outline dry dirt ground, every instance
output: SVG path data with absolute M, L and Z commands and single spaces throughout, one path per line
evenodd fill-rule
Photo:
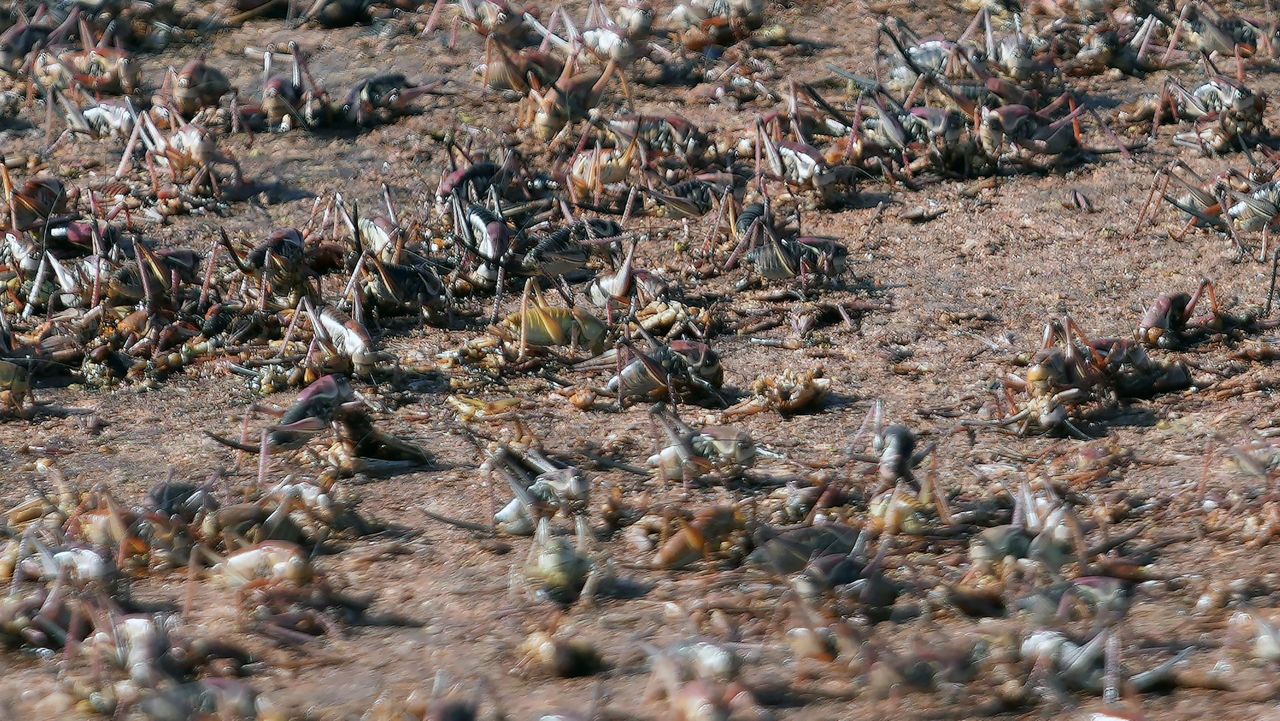
M 992 396 L 993 382 L 1037 344 L 1045 322 L 1066 312 L 1098 336 L 1129 336 L 1146 306 L 1161 293 L 1193 289 L 1202 276 L 1216 280 L 1220 301 L 1237 309 L 1264 300 L 1271 266 L 1238 258 L 1229 239 L 1200 230 L 1172 240 L 1179 222 L 1166 206 L 1153 225 L 1133 231 L 1156 167 L 1181 157 L 1205 175 L 1246 164 L 1241 155 L 1206 160 L 1171 148 L 1169 128 L 1131 163 L 1111 154 L 1056 172 L 1008 177 L 975 193 L 971 182 L 935 182 L 916 192 L 871 181 L 851 208 L 805 215 L 811 233 L 834 236 L 849 247 L 852 282 L 884 308 L 863 314 L 857 327 L 825 326 L 814 345 L 797 351 L 765 347 L 728 333 L 714 339 L 731 396 L 741 396 L 757 376 L 781 367 L 824 368 L 834 391 L 822 410 L 785 419 L 767 412 L 741 422 L 761 445 L 800 460 L 827 463 L 856 489 L 867 482 L 868 465 L 837 460 L 874 401 L 884 401 L 888 419 L 908 424 L 935 446 L 937 478 L 959 508 L 990 495 L 973 464 L 996 459 L 1036 474 L 1036 456 L 1068 456 L 1106 444 L 1131 455 L 1111 473 L 1075 490 L 1094 503 L 1126 493 L 1165 501 L 1116 533 L 1144 526 L 1142 542 L 1176 539 L 1160 550 L 1143 585 L 1121 627 L 1125 665 L 1141 671 L 1190 646 L 1189 668 L 1223 673 L 1235 690 L 1178 690 L 1131 699 L 1150 719 L 1267 718 L 1274 670 L 1228 636 L 1229 608 L 1196 613 L 1196 600 L 1212 585 L 1255 582 L 1249 604 L 1265 613 L 1280 597 L 1280 564 L 1273 547 L 1246 548 L 1237 533 L 1206 534 L 1199 494 L 1263 493 L 1264 483 L 1238 469 L 1220 449 L 1252 439 L 1276 424 L 1275 368 L 1254 362 L 1232 383 L 1257 385 L 1230 398 L 1200 388 L 1127 404 L 1084 424 L 1094 443 L 961 429 Z M 562 621 L 601 649 L 611 669 L 592 679 L 563 680 L 512 672 L 523 635 L 555 614 L 551 603 L 532 599 L 510 580 L 530 545 L 526 537 L 492 541 L 425 517 L 422 508 L 480 524 L 508 496 L 478 473 L 479 458 L 444 401 L 448 382 L 431 374 L 378 423 L 435 454 L 433 467 L 388 478 L 343 480 L 365 512 L 413 533 L 341 543 L 315 562 L 334 585 L 373 594 L 373 617 L 403 616 L 404 625 L 357 625 L 303 646 L 283 646 L 245 630 L 226 593 L 202 581 L 195 588 L 195 610 L 182 622 L 242 644 L 264 661 L 253 685 L 282 704 L 330 718 L 358 718 L 376 697 L 427 685 L 437 670 L 476 694 L 487 684 L 514 717 L 529 718 L 546 709 L 586 710 L 597 693 L 602 711 L 621 718 L 672 718 L 661 702 L 646 698 L 645 644 L 661 647 L 698 634 L 724 637 L 723 627 L 695 609 L 718 598 L 748 658 L 745 676 L 779 719 L 970 718 L 980 714 L 995 684 L 981 679 L 953 689 L 855 693 L 844 699 L 807 698 L 782 634 L 788 623 L 782 583 L 751 571 L 708 564 L 681 571 L 654 571 L 621 536 L 598 541 L 597 549 L 640 593 L 569 610 Z M 36 457 L 50 454 L 71 479 L 133 501 L 167 475 L 199 482 L 219 468 L 234 482 L 249 482 L 257 467 L 205 438 L 205 430 L 234 435 L 255 396 L 218 362 L 208 361 L 149 390 L 134 385 L 102 393 L 66 387 L 38 387 L 39 400 L 92 411 L 101 426 L 76 416 L 0 423 L 0 500 L 9 505 L 27 496 Z M 162 244 L 209 249 L 214 223 L 250 236 L 305 222 L 314 201 L 338 191 L 372 209 L 386 182 L 408 216 L 424 217 L 446 158 L 435 136 L 455 122 L 480 129 L 477 144 L 493 143 L 514 118 L 515 107 L 488 97 L 425 98 L 417 114 L 355 136 L 288 134 L 223 139 L 267 197 L 234 205 L 231 218 L 191 217 L 146 232 Z M 201 54 L 242 88 L 256 88 L 257 67 L 240 49 L 296 38 L 313 50 L 314 71 L 332 89 L 373 72 L 400 71 L 411 77 L 470 74 L 484 52 L 474 34 L 463 31 L 453 52 L 437 36 L 381 38 L 366 28 L 291 31 L 266 20 L 144 58 L 148 78 Z M 877 14 L 895 12 L 922 30 L 956 34 L 968 15 L 943 3 L 803 3 L 769 6 L 770 18 L 819 46 L 813 55 L 774 53 L 785 77 L 820 81 L 829 62 L 869 75 Z M 570 455 L 592 444 L 610 446 L 628 463 L 643 464 L 656 438 L 644 406 L 582 413 L 551 392 L 543 379 L 516 377 L 509 387 L 483 390 L 483 398 L 523 397 L 521 416 L 551 451 Z M 40 702 L 77 663 L 8 650 L 0 654 L 0 712 L 16 719 L 79 717 Z M 1023 616 L 977 621 L 936 605 L 921 619 L 875 627 L 870 644 L 902 651 L 963 643 L 980 631 L 1026 633 L 1034 623 Z M 595 468 L 597 499 L 617 487 L 634 503 L 671 503 L 694 509 L 770 493 L 749 487 L 682 487 Z M 905 601 L 920 603 L 934 583 L 956 580 L 966 571 L 963 537 L 890 555 L 889 575 L 916 586 Z M 735 134 L 768 106 L 733 109 L 696 102 L 685 89 L 635 87 L 641 112 L 682 115 Z M 429 358 L 485 331 L 398 327 L 379 342 L 402 357 Z M 1159 87 L 1164 72 L 1138 79 L 1096 78 L 1077 85 L 1104 110 Z M 654 220 L 642 264 L 679 275 L 689 262 L 671 251 L 685 233 L 677 222 Z M 119 145 L 80 140 L 57 151 L 50 167 L 111 167 L 119 157 Z M 139 599 L 180 604 L 186 575 L 173 570 L 138 578 L 131 585 Z M 1215 343 L 1182 357 L 1208 368 L 1224 367 L 1230 349 Z M 316 468 L 279 457 L 267 470 L 272 479 L 315 476 Z M 1 142 L 7 155 L 39 148 L 40 133 L 6 132 Z M 715 312 L 760 301 L 725 293 L 734 275 L 698 288 L 723 294 Z M 1045 718 L 1069 713 L 1061 704 L 1041 703 L 1002 714 L 1010 718 Z M 804 480 L 810 473 L 782 463 L 763 462 L 757 476 Z M 1279 85 L 1273 66 L 1250 69 L 1254 89 L 1274 92 Z M 938 219 L 917 226 L 899 216 L 916 205 L 946 210 Z M 818 666 L 825 683 L 859 688 L 851 673 Z M 1093 214 L 1063 205 L 1073 188 L 1093 200 Z M 709 219 L 689 224 L 690 238 L 703 238 Z M 714 409 L 689 408 L 687 418 L 714 416 Z M 1095 704 L 1093 697 L 1071 695 L 1073 704 Z M 764 693 L 794 683 L 795 693 Z M 292 392 L 269 399 L 286 406 Z M 403 551 L 376 556 L 381 545 Z M 986 320 L 953 320 L 965 312 Z

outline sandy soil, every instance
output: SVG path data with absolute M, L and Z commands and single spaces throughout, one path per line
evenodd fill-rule
M 1280 563 L 1271 547 L 1245 548 L 1238 533 L 1207 534 L 1199 494 L 1261 494 L 1270 490 L 1231 462 L 1222 445 L 1244 443 L 1275 424 L 1274 367 L 1250 363 L 1232 383 L 1256 383 L 1255 389 L 1229 398 L 1199 388 L 1123 405 L 1084 424 L 1096 442 L 1006 435 L 959 425 L 976 418 L 1014 358 L 1035 348 L 1045 321 L 1067 313 L 1097 336 L 1129 336 L 1152 299 L 1212 277 L 1223 305 L 1238 308 L 1263 302 L 1271 267 L 1239 259 L 1229 239 L 1199 230 L 1174 241 L 1180 222 L 1166 206 L 1153 225 L 1133 231 L 1156 168 L 1181 157 L 1204 175 L 1246 165 L 1241 155 L 1206 160 L 1172 148 L 1170 127 L 1131 163 L 1111 154 L 1052 173 L 1003 177 L 989 189 L 975 189 L 972 181 L 931 183 L 916 193 L 876 181 L 864 184 L 854 208 L 805 214 L 809 232 L 838 237 L 850 249 L 852 296 L 884 305 L 860 316 L 857 329 L 832 324 L 817 331 L 820 342 L 796 351 L 761 346 L 728 332 L 715 338 L 730 397 L 742 397 L 755 377 L 780 367 L 824 368 L 834 391 L 822 410 L 786 418 L 767 412 L 740 422 L 762 446 L 804 461 L 827 464 L 855 490 L 873 482 L 868 465 L 837 460 L 874 401 L 932 443 L 938 481 L 961 509 L 991 496 L 972 468 L 1005 452 L 1022 457 L 1013 476 L 1046 472 L 1034 457 L 1065 458 L 1107 445 L 1129 455 L 1106 475 L 1074 489 L 1088 505 L 1133 495 L 1157 499 L 1156 509 L 1117 525 L 1114 534 L 1141 528 L 1138 545 L 1166 540 L 1121 627 L 1124 663 L 1136 672 L 1191 646 L 1188 668 L 1219 671 L 1237 684 L 1233 691 L 1183 689 L 1131 699 L 1150 719 L 1261 718 L 1275 706 L 1267 690 L 1275 672 L 1227 637 L 1228 608 L 1195 611 L 1201 593 L 1239 580 L 1253 584 L 1247 604 L 1264 612 L 1278 601 Z M 373 594 L 372 618 L 399 615 L 410 623 L 357 625 L 297 648 L 246 631 L 226 592 L 201 581 L 186 626 L 241 643 L 264 661 L 253 686 L 279 702 L 329 718 L 357 718 L 381 694 L 401 695 L 443 671 L 468 692 L 480 693 L 482 678 L 517 719 L 553 708 L 584 711 L 600 693 L 602 709 L 620 718 L 672 718 L 662 703 L 646 697 L 645 643 L 661 647 L 698 634 L 726 639 L 725 626 L 736 628 L 748 660 L 745 677 L 777 718 L 973 718 L 994 698 L 989 678 L 936 691 L 872 693 L 845 669 L 797 662 L 785 644 L 785 581 L 711 563 L 680 571 L 653 570 L 620 535 L 596 543 L 618 576 L 644 590 L 634 598 L 604 596 L 590 608 L 572 607 L 561 621 L 595 644 L 612 668 L 594 678 L 563 680 L 512 672 L 524 634 L 556 615 L 556 608 L 512 582 L 531 542 L 525 538 L 481 539 L 474 533 L 430 520 L 421 508 L 480 524 L 509 497 L 477 471 L 480 460 L 444 401 L 447 382 L 434 372 L 412 390 L 399 390 L 379 425 L 431 451 L 434 467 L 387 478 L 342 481 L 364 512 L 412 532 L 338 544 L 315 563 L 334 585 Z M 0 501 L 10 505 L 27 496 L 36 457 L 51 455 L 72 480 L 133 502 L 167 475 L 198 482 L 220 468 L 233 483 L 251 482 L 257 467 L 205 438 L 205 430 L 233 435 L 256 396 L 220 363 L 208 361 L 151 389 L 135 386 L 100 392 L 53 386 L 36 389 L 39 400 L 93 411 L 93 415 L 0 423 Z M 261 199 L 234 205 L 232 218 L 188 217 L 146 233 L 164 245 L 210 248 L 215 224 L 249 236 L 304 222 L 315 200 L 337 192 L 375 208 L 386 182 L 408 216 L 424 217 L 446 159 L 437 135 L 454 123 L 478 128 L 476 144 L 493 143 L 516 116 L 513 104 L 466 95 L 422 100 L 420 113 L 355 136 L 292 134 L 223 138 L 253 181 L 268 189 Z M 366 28 L 290 31 L 268 20 L 143 58 L 148 79 L 203 53 L 243 88 L 256 88 L 257 68 L 239 50 L 295 37 L 313 52 L 314 71 L 330 88 L 344 88 L 369 73 L 396 70 L 409 76 L 469 74 L 484 54 L 479 40 L 465 31 L 451 52 L 438 37 L 383 39 Z M 645 407 L 581 412 L 553 393 L 543 379 L 512 377 L 509 387 L 482 390 L 483 398 L 524 397 L 521 416 L 549 451 L 572 457 L 590 444 L 608 444 L 627 463 L 642 465 L 657 439 Z M 770 18 L 820 46 L 813 55 L 772 52 L 783 78 L 823 80 L 827 62 L 870 73 L 876 14 L 864 2 L 770 6 Z M 925 616 L 869 630 L 870 646 L 901 650 L 959 646 L 981 634 L 1026 633 L 1038 625 L 1025 615 L 974 621 L 943 605 L 929 604 Z M 79 663 L 6 650 L 0 657 L 0 707 L 20 719 L 73 717 L 40 701 Z M 955 582 L 967 569 L 964 536 L 907 544 L 889 556 L 889 575 L 913 586 L 898 604 L 921 603 L 940 581 Z M 600 500 L 617 487 L 634 503 L 673 504 L 690 510 L 767 496 L 768 487 L 681 487 L 606 469 L 589 471 Z M 760 103 L 736 110 L 698 103 L 690 90 L 636 86 L 638 109 L 649 114 L 679 113 L 728 135 L 771 108 Z M 378 340 L 401 357 L 431 357 L 485 331 L 398 327 Z M 1164 72 L 1145 77 L 1078 80 L 1077 87 L 1104 110 L 1159 87 Z M 80 140 L 57 151 L 51 165 L 101 174 L 118 160 L 119 145 Z M 689 263 L 670 250 L 685 232 L 677 222 L 648 219 L 652 235 L 641 264 L 679 274 Z M 917 29 L 955 34 L 968 20 L 961 10 L 931 3 L 890 4 Z M 186 574 L 169 570 L 131 581 L 136 598 L 180 604 Z M 721 294 L 716 314 L 764 302 L 726 293 L 740 273 L 689 287 L 699 295 Z M 1224 368 L 1230 348 L 1212 343 L 1180 356 L 1207 368 Z M 802 667 L 853 693 L 847 700 L 812 697 Z M 271 478 L 313 478 L 319 469 L 281 456 L 268 468 Z M 756 476 L 803 481 L 814 474 L 785 463 L 762 461 Z M 0 143 L 13 156 L 41 147 L 41 134 L 9 131 Z M 1061 704 L 1040 703 L 1002 715 L 1041 719 L 1066 712 Z M 902 212 L 922 205 L 947 211 L 924 225 L 901 220 Z M 1254 89 L 1276 91 L 1274 67 L 1250 69 Z M 1093 214 L 1063 205 L 1074 188 L 1093 200 Z M 686 418 L 714 418 L 715 408 L 688 407 Z M 690 238 L 703 238 L 710 218 L 689 224 Z M 1071 704 L 1095 704 L 1090 696 L 1071 694 Z M 268 399 L 287 406 L 292 392 Z

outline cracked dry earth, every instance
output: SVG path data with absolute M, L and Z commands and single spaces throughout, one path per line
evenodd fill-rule
M 1172 148 L 1167 128 L 1131 162 L 1108 154 L 1057 172 L 1003 176 L 996 183 L 930 182 L 917 192 L 872 180 L 847 208 L 805 213 L 807 233 L 836 237 L 850 249 L 848 286 L 830 297 L 871 301 L 875 309 L 822 328 L 798 351 L 762 345 L 728 331 L 715 336 L 730 401 L 745 397 L 754 378 L 784 368 L 825 370 L 833 392 L 819 409 L 785 418 L 769 411 L 738 422 L 763 447 L 804 464 L 762 459 L 744 483 L 680 486 L 590 464 L 584 453 L 600 453 L 641 466 L 658 440 L 645 405 L 580 412 L 539 376 L 511 375 L 506 384 L 466 391 L 487 400 L 521 398 L 518 415 L 551 453 L 582 462 L 594 484 L 593 509 L 615 488 L 631 503 L 696 509 L 735 502 L 762 515 L 778 505 L 778 485 L 839 478 L 854 499 L 839 513 L 856 524 L 867 515 L 858 490 L 876 483 L 873 466 L 843 456 L 874 402 L 883 401 L 887 420 L 907 424 L 935 448 L 925 466 L 959 511 L 1000 495 L 998 483 L 1049 473 L 1074 494 L 1091 544 L 1102 539 L 1094 511 L 1127 498 L 1149 499 L 1108 533 L 1137 533 L 1128 550 L 1159 544 L 1119 631 L 1122 664 L 1137 673 L 1190 648 L 1182 668 L 1228 686 L 1126 695 L 1123 707 L 1152 719 L 1271 718 L 1280 694 L 1274 664 L 1256 659 L 1249 639 L 1233 636 L 1227 620 L 1245 604 L 1265 617 L 1280 599 L 1280 556 L 1273 545 L 1246 546 L 1246 515 L 1260 513 L 1269 482 L 1242 469 L 1227 450 L 1269 435 L 1277 421 L 1276 368 L 1265 362 L 1237 363 L 1229 379 L 1213 373 L 1231 365 L 1231 347 L 1213 341 L 1176 355 L 1195 365 L 1200 387 L 1122 404 L 1082 420 L 1091 442 L 1039 436 L 1020 437 L 977 425 L 1000 379 L 1037 347 L 1044 324 L 1067 313 L 1093 335 L 1130 337 L 1147 305 L 1162 293 L 1193 289 L 1202 277 L 1213 278 L 1222 304 L 1238 309 L 1264 302 L 1271 266 L 1239 258 L 1229 238 L 1196 229 L 1175 241 L 1181 222 L 1167 205 L 1147 227 L 1135 228 L 1156 169 L 1179 157 L 1206 176 L 1246 164 L 1241 155 L 1202 159 Z M 673 719 L 665 703 L 649 696 L 646 650 L 701 636 L 740 644 L 746 684 L 779 719 L 1057 718 L 1098 706 L 1096 696 L 1032 694 L 1025 706 L 999 707 L 1001 679 L 980 663 L 973 679 L 922 690 L 865 673 L 854 664 L 795 659 L 784 634 L 796 619 L 786 579 L 720 561 L 699 562 L 684 570 L 659 570 L 620 533 L 595 539 L 595 551 L 634 593 L 605 594 L 559 618 L 602 653 L 609 670 L 582 680 L 514 672 L 523 638 L 558 613 L 514 580 L 532 542 L 524 537 L 492 538 L 427 518 L 422 509 L 482 525 L 510 495 L 478 470 L 481 459 L 447 403 L 450 372 L 434 370 L 407 388 L 354 386 L 389 401 L 378 426 L 432 452 L 432 466 L 382 479 L 359 476 L 339 482 L 366 513 L 406 532 L 334 542 L 314 562 L 333 585 L 371 595 L 370 621 L 301 645 L 286 645 L 251 631 L 226 590 L 200 579 L 182 625 L 244 646 L 261 662 L 248 682 L 281 706 L 331 719 L 359 718 L 379 695 L 402 696 L 442 671 L 465 692 L 498 699 L 515 719 L 554 709 L 598 712 L 608 718 Z M 205 430 L 234 436 L 256 396 L 221 361 L 211 359 L 155 386 L 93 391 L 62 383 L 35 389 L 38 400 L 93 413 L 0 423 L 0 500 L 7 507 L 28 497 L 37 459 L 49 455 L 73 482 L 134 502 L 167 476 L 199 482 L 221 468 L 231 485 L 253 483 L 257 463 L 208 440 Z M 385 182 L 407 215 L 426 218 L 446 157 L 439 135 L 453 123 L 475 128 L 477 145 L 497 143 L 516 115 L 514 106 L 490 97 L 464 96 L 421 100 L 421 112 L 355 136 L 289 134 L 224 137 L 252 180 L 268 189 L 262 198 L 233 204 L 230 218 L 186 217 L 144 232 L 163 246 L 211 247 L 214 223 L 245 238 L 304 223 L 315 201 L 337 192 L 376 208 Z M 1012 610 L 1002 618 L 971 619 L 931 593 L 968 572 L 969 530 L 899 540 L 884 559 L 887 576 L 905 585 L 894 619 L 865 628 L 867 649 L 909 656 L 966 649 L 980 639 L 1021 638 L 1039 628 L 1061 628 L 1079 639 L 1091 636 L 1090 620 L 1043 619 Z M 147 78 L 203 53 L 242 87 L 256 87 L 256 68 L 240 49 L 295 38 L 313 50 L 313 70 L 332 89 L 375 71 L 469 76 L 484 50 L 474 33 L 462 32 L 455 51 L 443 49 L 442 37 L 384 39 L 362 28 L 287 31 L 279 21 L 263 21 L 143 58 Z M 817 45 L 813 54 L 771 51 L 784 77 L 820 83 L 834 99 L 847 100 L 824 67 L 828 62 L 870 76 L 877 15 L 894 13 L 922 30 L 957 35 L 970 16 L 943 3 L 802 3 L 769 6 L 770 18 Z M 663 270 L 721 318 L 781 305 L 731 291 L 739 273 L 695 282 L 678 247 L 704 238 L 712 218 L 687 222 L 638 218 L 651 237 L 638 253 L 642 267 Z M 0 715 L 19 720 L 87 717 L 48 700 L 66 676 L 88 674 L 85 661 L 9 650 L 0 653 Z M 768 106 L 707 106 L 687 90 L 633 85 L 641 113 L 680 114 L 727 137 L 741 136 Z M 422 364 L 486 330 L 480 322 L 452 331 L 397 322 L 377 338 L 381 348 Z M 1109 117 L 1114 106 L 1160 86 L 1161 72 L 1142 78 L 1097 77 L 1075 83 Z M 132 597 L 178 613 L 188 589 L 185 570 L 168 570 L 130 578 Z M 104 174 L 119 159 L 119 145 L 78 140 L 55 151 L 50 168 Z M 314 478 L 317 467 L 282 453 L 270 460 L 269 478 Z M 41 131 L 5 133 L 4 154 L 18 156 L 42 147 Z M 1236 507 L 1233 527 L 1211 528 L 1205 498 Z M 1105 450 L 1116 455 L 1099 473 L 1079 473 L 1072 465 Z M 1275 67 L 1250 69 L 1254 89 L 1277 93 Z M 572 382 L 602 385 L 607 375 L 556 370 Z M 902 216 L 916 206 L 946 212 L 917 225 Z M 717 408 L 684 406 L 686 420 L 714 421 Z M 1092 200 L 1092 214 L 1070 206 L 1072 189 Z M 545 149 L 525 138 L 530 163 L 546 159 Z M 499 424 L 476 424 L 477 433 L 496 435 Z M 602 112 L 618 112 L 616 93 L 609 95 Z M 288 406 L 294 391 L 268 399 Z M 758 336 L 786 337 L 785 325 Z

